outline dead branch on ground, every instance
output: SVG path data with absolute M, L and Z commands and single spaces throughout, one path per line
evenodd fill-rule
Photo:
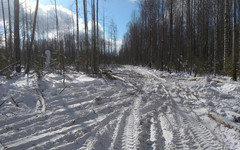
M 225 119 L 221 119 L 223 118 L 217 116 L 216 114 L 208 113 L 208 117 L 212 118 L 212 119 L 221 124 L 225 126 L 226 127 L 231 128 L 229 129 L 234 129 L 236 131 L 240 132 L 240 128 L 235 125 L 234 124 L 234 123 L 229 122 L 223 120 Z
M 4 100 L 0 105 L 0 107 L 6 102 L 9 100 L 11 100 L 14 104 L 16 107 L 20 107 L 19 106 L 16 102 L 12 96 L 10 96 L 10 97 Z

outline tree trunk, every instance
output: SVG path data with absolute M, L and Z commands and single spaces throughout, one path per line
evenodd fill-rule
M 6 54 L 8 59 L 8 54 L 7 56 L 8 52 L 8 47 L 7 38 L 7 34 L 5 20 L 5 16 L 4 7 L 3 0 L 1 0 L 2 8 L 3 21 L 4 29 L 5 45 L 5 56 Z
M 106 59 L 105 61 L 106 57 L 106 47 L 105 34 L 105 10 L 103 10 L 103 63 L 105 63 Z
M 56 30 L 57 34 L 55 46 L 56 49 L 58 49 L 58 45 L 57 44 L 59 40 L 59 26 L 58 19 L 57 6 L 56 0 L 55 1 L 55 9 L 56 23 L 56 28 L 57 32 Z
M 14 48 L 16 56 L 16 61 L 19 62 L 16 67 L 16 72 L 21 72 L 21 60 L 20 62 L 21 57 L 20 54 L 21 56 L 20 51 L 20 43 L 19 28 L 19 0 L 14 0 Z
M 96 44 L 96 48 L 97 46 L 96 51 L 96 58 L 97 60 L 96 59 L 97 63 L 96 61 L 98 67 L 99 61 L 99 24 L 98 26 L 99 20 L 99 14 L 98 16 L 99 12 L 99 0 L 97 0 L 97 32 L 96 30 L 97 34 L 96 40 L 97 38 Z
M 232 53 L 232 60 L 233 66 L 232 75 L 232 79 L 235 81 L 237 81 L 237 62 L 236 49 L 237 45 L 236 47 L 236 0 L 233 0 L 233 41 L 232 50 L 233 48 Z
M 31 64 L 30 66 L 31 60 L 31 54 L 33 50 L 31 49 L 33 49 L 33 45 L 35 34 L 36 25 L 37 21 L 38 8 L 39 4 L 39 0 L 37 0 L 36 3 L 35 13 L 34 17 L 33 28 L 31 38 L 31 40 L 28 52 L 27 66 L 25 72 L 27 74 L 29 73 L 30 69 L 30 68 Z
M 172 63 L 173 59 L 172 57 L 173 53 L 172 55 L 173 51 L 173 1 L 171 0 L 170 3 L 170 29 L 169 33 L 170 31 L 169 35 L 170 33 L 169 38 L 170 38 L 169 45 L 170 43 L 169 48 L 169 61 L 168 65 L 170 65 L 167 67 L 171 69 L 172 65 L 173 61 Z M 169 69 L 168 71 L 170 71 Z
M 223 57 L 224 63 L 223 65 L 224 69 L 224 73 L 226 73 L 226 68 L 227 54 L 229 50 L 229 1 L 227 0 L 225 0 L 225 4 L 224 19 L 224 59 Z
M 79 25 L 78 12 L 78 0 L 76 0 L 76 15 L 77 29 L 77 51 L 79 51 L 80 44 L 79 43 Z
M 8 1 L 8 9 L 9 23 L 9 49 L 10 57 L 9 62 L 11 62 L 12 64 L 13 60 L 13 52 L 12 37 L 12 26 L 11 15 L 10 4 L 9 0 Z
M 217 57 L 218 41 L 218 35 L 217 37 L 218 33 L 218 5 L 217 7 L 218 3 L 217 5 L 218 0 L 215 0 L 214 15 L 214 75 L 218 74 L 217 73 Z
M 149 64 L 148 64 L 150 68 L 152 68 L 153 62 L 153 0 L 150 0 L 150 15 L 149 13 L 150 17 L 150 21 L 149 19 L 150 24 L 149 35 L 150 39 L 148 40 L 150 41 L 149 46 L 148 59 L 149 63 L 148 61 Z
M 93 55 L 93 71 L 94 73 L 98 73 L 98 69 L 97 56 L 97 52 L 96 37 L 97 39 L 96 32 L 96 22 L 95 18 L 96 20 L 95 13 L 95 0 L 92 0 L 92 39 Z
M 86 69 L 88 72 L 89 62 L 89 51 L 88 36 L 88 27 L 87 12 L 87 4 L 86 0 L 83 0 L 84 12 L 84 16 L 85 30 L 85 40 L 86 54 Z
M 192 63 L 191 65 L 192 58 L 191 58 L 192 42 L 192 36 L 190 35 L 192 35 L 191 31 L 192 33 L 191 20 L 191 0 L 187 0 L 187 42 L 188 40 L 187 45 L 187 66 L 188 72 L 190 75 L 192 70 L 191 69 Z
M 162 23 L 163 21 L 162 26 L 162 38 L 161 43 L 162 43 L 161 58 L 161 71 L 164 71 L 164 40 L 165 26 L 165 18 L 164 13 L 165 15 L 164 6 L 164 1 L 166 0 L 162 0 Z

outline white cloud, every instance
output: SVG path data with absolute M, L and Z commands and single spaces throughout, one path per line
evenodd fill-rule
M 50 36 L 56 34 L 56 21 L 55 6 L 53 5 L 44 5 L 40 3 L 39 4 L 37 20 L 37 30 L 38 34 L 48 33 Z M 76 28 L 76 14 L 70 10 L 61 6 L 57 6 L 58 20 L 60 33 L 68 32 L 72 32 L 77 29 Z M 28 15 L 28 20 L 33 21 L 34 13 L 36 5 L 36 1 L 35 3 L 34 0 L 26 0 L 26 6 L 25 4 L 25 0 L 20 0 L 20 20 L 23 20 L 23 16 L 24 18 L 27 11 Z M 4 6 L 6 23 L 8 26 L 8 5 L 7 0 L 4 0 Z M 80 32 L 84 32 L 84 23 L 82 18 L 79 18 L 79 28 Z M 13 2 L 15 1 L 10 1 L 11 15 L 12 23 L 13 21 L 14 10 Z M 1 12 L 0 19 L 0 25 L 2 24 L 3 20 L 2 14 Z
M 36 34 L 41 36 L 38 37 L 46 37 L 52 38 L 56 37 L 56 21 L 55 6 L 53 5 L 44 5 L 40 3 L 39 4 L 37 20 L 37 27 Z M 69 33 L 76 33 L 76 14 L 72 11 L 62 6 L 57 6 L 58 19 L 59 27 L 59 32 L 60 34 Z M 25 17 L 25 12 L 29 13 L 28 14 L 28 20 L 29 20 L 33 21 L 34 13 L 36 5 L 36 1 L 32 0 L 20 0 L 21 9 L 20 14 L 20 20 L 23 20 L 23 17 Z M 80 34 L 85 32 L 84 31 L 84 22 L 83 18 L 79 18 L 79 28 Z M 6 22 L 8 26 L 8 12 L 7 14 L 8 9 L 7 0 L 3 0 L 4 2 Z M 14 9 L 13 2 L 15 1 L 10 1 L 11 9 L 12 23 L 13 21 L 13 7 Z M 100 23 L 99 25 L 98 23 L 100 35 L 103 35 L 103 28 Z M 88 28 L 90 34 L 91 32 L 92 20 L 88 22 Z M 2 28 L 2 21 L 3 23 L 2 15 L 0 15 L 0 28 Z M 25 5 L 25 1 L 27 2 L 26 5 Z M 26 7 L 24 7 L 27 6 L 27 10 Z
M 128 0 L 131 2 L 136 2 L 140 0 L 138 0 Z

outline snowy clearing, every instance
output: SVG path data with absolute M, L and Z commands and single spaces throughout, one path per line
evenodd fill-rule
M 232 115 L 240 116 L 240 86 L 239 82 L 234 82 L 228 77 L 221 76 L 213 77 L 193 77 L 184 73 L 168 73 L 142 67 L 124 66 L 111 69 L 113 73 L 119 80 L 110 80 L 106 78 L 96 78 L 90 77 L 83 73 L 72 72 L 66 74 L 66 80 L 64 85 L 62 76 L 54 74 L 48 74 L 40 80 L 35 77 L 18 76 L 6 81 L 5 77 L 0 77 L 0 113 L 0 149 L 20 150 L 21 149 L 59 149 L 66 150 L 79 149 L 83 150 L 88 149 L 104 150 L 123 149 L 129 150 L 134 149 L 150 150 L 177 149 L 207 149 L 211 150 L 216 149 L 228 149 L 235 150 L 240 149 L 240 133 L 223 125 L 208 117 L 208 113 L 213 113 L 236 127 L 240 130 L 240 123 L 235 123 Z M 20 106 L 18 108 L 14 103 L 14 101 Z

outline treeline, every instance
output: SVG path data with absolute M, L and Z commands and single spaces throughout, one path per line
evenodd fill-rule
M 119 56 L 124 64 L 143 65 L 147 65 L 161 70 L 174 71 L 183 71 L 196 74 L 210 73 L 219 74 L 232 75 L 233 80 L 237 80 L 237 70 L 240 68 L 238 64 L 240 43 L 239 33 L 240 29 L 240 4 L 239 0 L 141 0 L 139 3 L 139 12 L 134 13 L 131 21 L 128 26 L 128 30 L 124 37 L 122 46 L 120 51 Z
M 27 0 L 20 4 L 18 0 L 1 0 L 1 13 L 3 20 L 3 32 L 1 39 L 2 47 L 0 51 L 0 70 L 5 67 L 11 64 L 15 65 L 8 68 L 9 73 L 15 69 L 18 72 L 22 72 L 29 73 L 30 70 L 39 71 L 44 70 L 46 57 L 45 50 L 51 50 L 51 68 L 54 70 L 61 70 L 61 72 L 65 71 L 66 66 L 71 66 L 78 70 L 94 73 L 98 73 L 100 63 L 114 63 L 117 56 L 116 46 L 117 38 L 117 25 L 112 20 L 108 27 L 105 26 L 105 16 L 99 16 L 99 0 L 80 0 L 82 1 L 75 0 L 74 10 L 76 14 L 72 13 L 67 19 L 63 21 L 68 23 L 63 30 L 61 23 L 63 20 L 62 14 L 57 6 L 57 0 L 51 1 L 53 6 L 51 10 L 46 9 L 46 14 L 44 19 L 43 15 L 38 13 L 39 9 L 39 0 L 36 1 L 35 10 L 31 10 Z M 84 31 L 80 30 L 79 17 L 80 15 L 84 17 Z M 104 34 L 107 27 L 112 40 L 107 39 Z M 100 30 L 99 19 L 101 18 L 103 26 L 103 30 Z M 89 27 L 89 20 L 91 20 L 91 27 Z M 80 4 L 83 9 L 80 9 Z

